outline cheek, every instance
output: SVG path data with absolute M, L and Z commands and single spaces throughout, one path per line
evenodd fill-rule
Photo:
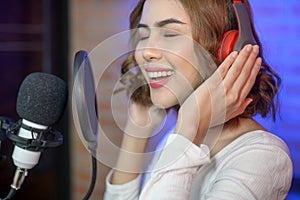
M 175 52 L 175 51 L 167 56 L 170 63 L 174 66 L 175 66 L 177 71 L 181 73 L 182 73 L 182 75 L 188 79 L 192 78 L 194 80 L 195 78 L 200 79 L 198 71 L 200 70 L 199 68 L 199 64 L 197 60 L 197 57 L 193 49 L 190 45 L 185 45 L 183 48 L 179 49 Z
M 134 57 L 137 63 L 137 67 L 139 67 L 139 69 L 140 69 L 142 73 L 145 78 L 147 77 L 146 74 L 144 66 L 144 63 L 145 65 L 144 60 L 142 55 L 142 51 L 138 50 L 136 50 L 134 54 Z
M 197 70 L 196 66 L 197 67 L 198 65 L 197 58 L 194 51 L 193 45 L 189 43 L 180 43 L 182 44 L 181 46 L 175 45 L 173 45 L 173 47 L 168 54 L 169 54 L 169 61 L 176 66 L 177 66 L 181 68 L 185 67 L 188 68 L 192 68 L 195 70 Z
M 134 55 L 134 57 L 138 65 L 142 64 L 142 54 L 141 50 L 135 50 Z
M 168 42 L 168 41 L 162 43 L 163 49 L 164 47 L 167 51 L 176 55 L 190 61 L 193 57 L 194 51 L 194 42 L 190 37 L 186 36 L 178 36 L 178 38 Z
M 188 89 L 184 89 L 186 88 L 190 88 L 187 90 L 195 89 L 196 88 L 201 84 L 203 79 L 199 72 L 197 65 L 190 63 L 193 61 L 189 61 L 184 58 L 180 57 L 177 56 L 177 57 L 173 59 L 173 61 L 172 65 L 175 66 L 177 75 L 175 80 L 178 84 L 179 81 L 181 84 L 176 86 L 179 91 L 183 91 Z

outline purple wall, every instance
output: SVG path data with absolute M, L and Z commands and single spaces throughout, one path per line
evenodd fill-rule
M 299 133 L 300 127 L 300 63 L 299 59 L 300 53 L 300 0 L 290 0 L 286 1 L 280 0 L 250 0 L 253 10 L 256 27 L 265 48 L 264 52 L 267 59 L 274 68 L 282 76 L 282 87 L 280 92 L 281 112 L 280 116 L 275 123 L 267 122 L 264 120 L 258 120 L 263 124 L 271 131 L 283 139 L 289 147 L 294 166 L 294 178 L 291 191 L 287 198 L 288 200 L 300 199 L 299 192 L 300 194 L 300 135 Z
M 300 127 L 300 63 L 299 59 L 300 53 L 300 0 L 290 0 L 286 1 L 278 0 L 251 0 L 256 26 L 265 48 L 265 56 L 270 63 L 282 77 L 283 84 L 280 93 L 281 111 L 281 115 L 275 123 L 267 123 L 261 120 L 263 124 L 267 126 L 267 128 L 282 138 L 289 146 L 294 164 L 294 176 L 300 179 L 300 135 L 299 133 Z

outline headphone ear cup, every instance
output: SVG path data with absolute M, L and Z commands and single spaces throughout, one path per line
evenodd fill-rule
M 224 33 L 226 34 L 223 35 L 221 44 L 218 50 L 218 58 L 221 63 L 234 49 L 236 43 L 238 39 L 239 33 L 237 30 L 231 30 Z

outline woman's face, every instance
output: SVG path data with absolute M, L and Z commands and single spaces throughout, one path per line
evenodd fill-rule
M 144 75 L 150 87 L 150 93 L 153 104 L 159 105 L 165 108 L 171 107 L 185 100 L 197 86 L 201 83 L 202 79 L 195 67 L 198 65 L 194 49 L 194 42 L 192 38 L 192 29 L 189 17 L 182 5 L 178 0 L 147 0 L 144 6 L 141 19 L 139 25 L 139 41 L 137 45 L 135 56 L 136 60 Z

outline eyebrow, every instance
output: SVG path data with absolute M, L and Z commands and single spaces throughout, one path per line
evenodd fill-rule
M 163 20 L 155 23 L 155 27 L 161 27 L 165 26 L 169 24 L 187 24 L 183 22 L 174 18 L 168 18 L 170 19 Z M 149 26 L 145 24 L 140 23 L 139 25 L 138 23 L 138 28 L 149 28 Z

